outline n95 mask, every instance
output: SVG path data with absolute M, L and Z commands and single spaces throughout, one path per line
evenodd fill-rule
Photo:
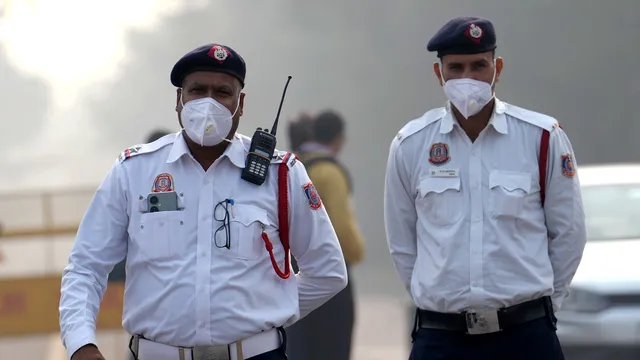
M 233 115 L 228 109 L 213 98 L 208 97 L 204 98 L 192 100 L 183 105 L 181 113 L 182 124 L 187 136 L 193 141 L 202 146 L 212 146 L 217 145 L 226 140 L 233 126 L 233 118 L 239 106 L 239 101 Z
M 465 119 L 477 114 L 481 110 L 493 99 L 494 95 L 492 87 L 495 81 L 496 73 L 495 62 L 494 65 L 494 72 L 491 84 L 481 81 L 468 78 L 456 79 L 452 79 L 445 82 L 443 88 L 446 96 L 451 103 L 455 106 Z

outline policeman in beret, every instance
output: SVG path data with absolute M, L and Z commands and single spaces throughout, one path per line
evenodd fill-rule
M 95 338 L 96 319 L 110 270 L 126 256 L 127 270 L 122 327 L 132 335 L 130 346 L 134 358 L 142 360 L 200 360 L 204 359 L 257 360 L 286 360 L 286 337 L 283 328 L 305 316 L 345 288 L 347 281 L 346 267 L 339 243 L 326 211 L 303 165 L 293 156 L 277 150 L 265 181 L 261 186 L 241 179 L 252 140 L 236 132 L 244 106 L 245 62 L 237 52 L 225 45 L 209 44 L 189 52 L 176 63 L 171 73 L 171 83 L 177 87 L 176 110 L 183 131 L 162 137 L 153 142 L 128 148 L 121 154 L 95 195 L 82 221 L 63 276 L 60 305 L 60 321 L 62 340 L 72 360 L 103 360 Z M 300 273 L 294 274 L 287 260 L 290 256 L 280 237 L 289 236 L 291 253 L 298 261 Z M 284 200 L 278 198 L 283 178 L 289 183 Z M 288 201 L 288 212 L 281 216 L 278 201 Z M 277 176 L 280 169 L 288 169 L 287 178 Z
M 556 333 L 556 313 L 569 292 L 569 286 L 581 259 L 586 240 L 585 221 L 574 153 L 569 140 L 554 118 L 500 101 L 494 95 L 503 67 L 503 59 L 495 56 L 496 34 L 491 21 L 475 17 L 460 17 L 447 22 L 428 43 L 428 51 L 437 53 L 438 60 L 434 65 L 434 72 L 448 100 L 444 107 L 431 110 L 403 127 L 392 142 L 387 166 L 384 201 L 385 224 L 389 248 L 398 273 L 418 309 L 414 328 L 411 360 L 445 359 L 494 360 L 564 359 Z

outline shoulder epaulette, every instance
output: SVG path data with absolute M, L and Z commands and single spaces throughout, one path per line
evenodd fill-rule
M 548 131 L 552 131 L 559 127 L 558 121 L 554 118 L 550 116 L 533 111 L 522 108 L 506 103 L 505 104 L 505 113 L 510 116 L 519 120 L 529 123 L 533 125 L 541 128 Z
M 286 162 L 290 168 L 294 166 L 297 161 L 299 160 L 297 156 L 294 153 L 290 152 L 275 150 L 271 162 L 272 166 L 274 164 L 279 164 L 283 163 L 286 158 Z
M 175 139 L 175 134 L 169 134 L 151 143 L 145 144 L 141 144 L 130 147 L 124 150 L 118 157 L 118 162 L 121 163 L 134 156 L 145 154 L 152 153 L 164 147 L 173 143 Z
M 429 125 L 434 123 L 441 119 L 446 113 L 446 109 L 442 107 L 440 108 L 433 109 L 427 112 L 421 117 L 413 120 L 406 124 L 398 133 L 395 140 L 399 142 L 403 141 L 407 138 L 417 133 L 421 130 L 425 128 Z

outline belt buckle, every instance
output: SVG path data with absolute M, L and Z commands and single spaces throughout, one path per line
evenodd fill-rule
M 231 358 L 228 345 L 214 345 L 212 346 L 198 346 L 193 349 L 194 359 L 220 360 L 230 360 Z
M 501 331 L 498 316 L 498 310 L 491 310 L 477 311 L 471 309 L 464 312 L 464 315 L 466 320 L 467 334 L 476 335 L 486 334 Z

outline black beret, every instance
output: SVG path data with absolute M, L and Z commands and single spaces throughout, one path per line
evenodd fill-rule
M 182 82 L 187 75 L 196 71 L 205 71 L 220 72 L 228 74 L 237 78 L 243 87 L 246 73 L 246 67 L 244 59 L 230 47 L 217 44 L 209 44 L 197 48 L 184 55 L 174 66 L 171 72 L 170 78 L 173 85 L 177 87 L 182 87 Z
M 476 17 L 459 17 L 449 21 L 432 37 L 427 46 L 428 52 L 437 52 L 438 58 L 450 54 L 477 54 L 492 51 L 496 49 L 496 36 L 494 26 L 489 20 Z

